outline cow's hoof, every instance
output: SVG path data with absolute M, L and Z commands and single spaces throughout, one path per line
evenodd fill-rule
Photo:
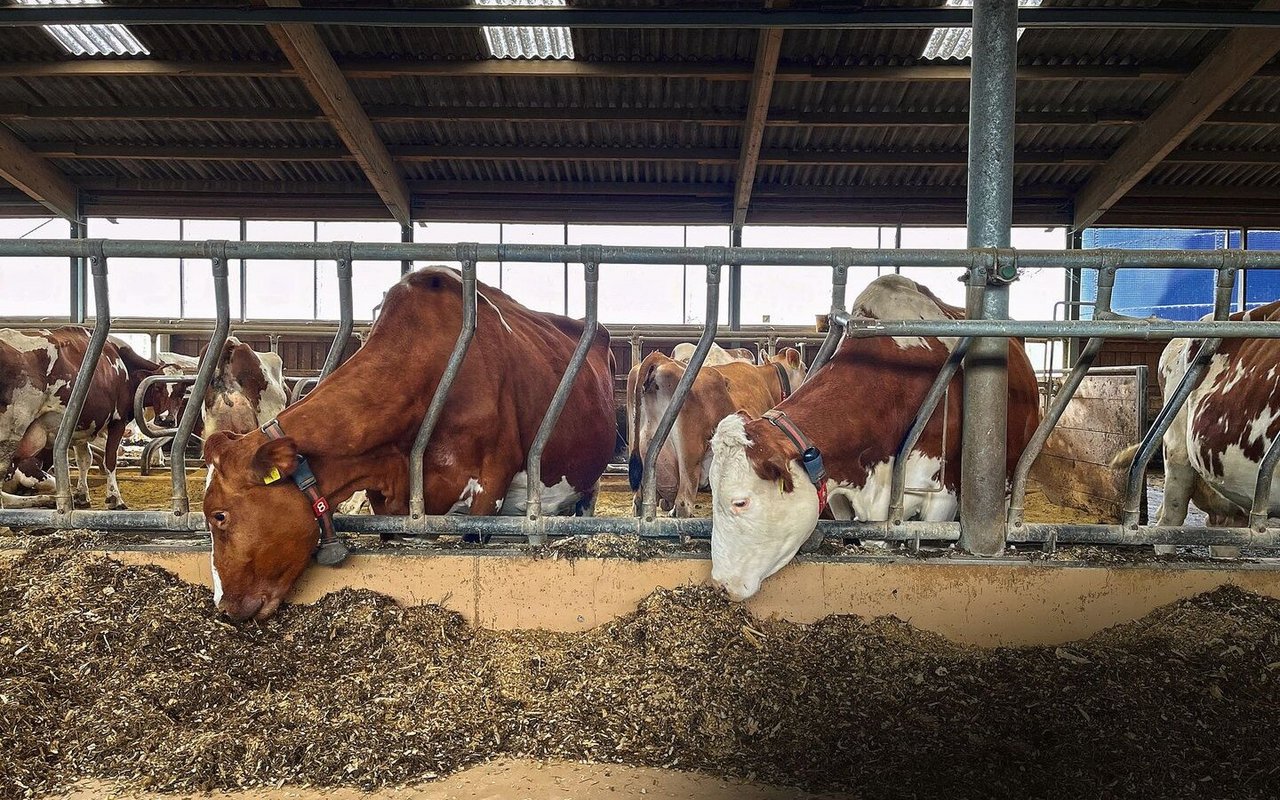
M 90 499 L 86 496 L 73 496 L 73 507 L 77 509 L 85 509 L 90 508 L 91 504 Z
M 106 499 L 106 507 L 110 510 L 127 510 L 127 506 L 121 498 L 117 497 L 110 497 Z

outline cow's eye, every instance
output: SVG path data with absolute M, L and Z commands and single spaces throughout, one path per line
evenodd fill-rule
M 224 511 L 217 511 L 212 514 L 212 518 L 218 525 L 225 525 L 228 519 L 228 514 Z
M 735 511 L 742 511 L 747 509 L 750 505 L 750 498 L 739 498 L 733 500 L 731 504 Z

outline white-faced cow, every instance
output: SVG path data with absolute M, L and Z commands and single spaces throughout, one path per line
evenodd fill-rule
M 720 422 L 712 439 L 712 580 L 736 601 L 754 596 L 763 580 L 787 564 L 812 532 L 825 505 L 836 519 L 885 520 L 889 510 L 891 474 L 895 454 L 928 390 L 949 355 L 953 343 L 930 337 L 847 337 L 830 361 L 763 419 L 734 413 Z M 933 521 L 954 519 L 958 506 L 962 409 L 961 381 L 958 375 L 907 460 L 905 517 Z M 928 290 L 898 275 L 876 279 L 854 303 L 854 315 L 884 319 L 958 318 L 964 312 L 941 303 Z M 1037 382 L 1020 341 L 1010 339 L 1007 474 L 1007 479 L 1038 422 Z M 815 469 L 812 480 L 802 461 L 811 448 L 821 456 L 826 475 Z
M 1206 372 L 1163 437 L 1165 495 L 1157 514 L 1156 525 L 1181 526 L 1185 521 L 1191 499 L 1207 513 L 1211 525 L 1246 525 L 1262 459 L 1280 433 L 1280 341 L 1272 339 L 1223 339 Z M 1200 340 L 1174 339 L 1165 348 L 1160 359 L 1160 379 L 1165 398 L 1173 392 L 1195 357 Z M 1233 314 L 1230 320 L 1280 323 L 1280 300 L 1252 310 Z M 1268 514 L 1280 514 L 1280 470 L 1270 486 Z M 1237 556 L 1237 547 L 1211 547 L 1212 556 Z M 1117 455 L 1116 466 L 1127 466 L 1135 447 Z M 1174 546 L 1157 546 L 1157 552 L 1173 552 Z
M 757 416 L 778 404 L 804 382 L 806 371 L 799 352 L 793 348 L 786 348 L 761 366 L 738 360 L 703 367 L 692 385 L 659 456 L 657 482 L 660 502 L 676 517 L 691 517 L 698 488 L 707 485 L 710 439 L 719 420 L 739 409 Z M 677 384 L 687 369 L 686 363 L 674 360 L 659 353 L 651 353 L 641 364 L 629 399 L 629 407 L 634 415 L 629 421 L 632 430 L 629 469 L 630 483 L 638 504 L 644 457 L 660 421 L 669 406 Z
M 0 476 L 8 475 L 13 462 L 35 458 L 53 442 L 71 392 L 73 382 L 87 351 L 90 333 L 82 327 L 65 327 L 52 330 L 23 331 L 0 329 Z M 120 441 L 133 415 L 133 397 L 143 378 L 160 373 L 159 365 L 140 356 L 123 342 L 108 340 L 92 374 L 91 384 L 72 441 L 80 477 L 73 497 L 78 506 L 88 505 L 88 473 L 91 463 L 89 442 L 105 432 L 105 466 L 107 473 L 107 508 L 124 508 L 115 472 Z M 47 498 L 22 497 L 4 492 L 0 499 L 8 508 L 47 505 Z
M 281 412 L 276 425 L 241 436 L 219 432 L 205 441 L 206 461 L 212 466 L 203 509 L 212 534 L 217 603 L 233 618 L 270 616 L 308 563 L 317 543 L 317 518 L 361 488 L 367 491 L 377 513 L 408 513 L 408 454 L 451 352 L 462 322 L 461 281 L 455 270 L 431 266 L 406 276 L 388 292 L 383 309 L 363 347 L 304 399 Z M 425 463 L 425 505 L 427 514 L 523 514 L 527 479 L 524 472 L 530 445 L 585 326 L 581 321 L 530 310 L 497 289 L 480 284 L 476 332 L 427 449 Z M 616 429 L 608 332 L 601 326 L 542 458 L 544 513 L 580 514 L 591 507 L 600 477 L 614 450 Z M 294 483 L 303 457 L 316 481 L 311 499 Z

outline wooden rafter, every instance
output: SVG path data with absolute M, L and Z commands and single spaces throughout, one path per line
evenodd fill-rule
M 745 224 L 760 157 L 762 142 L 778 65 L 781 44 L 784 31 L 779 28 L 764 28 L 759 31 L 746 117 L 743 126 L 735 176 L 735 186 L 732 225 L 739 228 Z M 777 7 L 780 3 L 766 3 L 766 7 Z
M 444 161 L 579 162 L 666 162 L 716 165 L 739 164 L 741 151 L 729 148 L 697 147 L 669 148 L 662 147 L 508 146 L 452 146 L 430 145 L 393 145 L 386 149 L 394 161 L 423 163 Z M 72 142 L 32 143 L 28 149 L 43 157 L 73 160 L 95 159 L 152 161 L 299 162 L 353 162 L 358 158 L 343 147 L 252 147 L 185 145 L 163 146 L 118 144 L 83 144 Z M 757 164 L 773 166 L 808 165 L 839 166 L 965 166 L 968 154 L 962 150 L 930 151 L 834 151 L 763 149 L 758 152 Z M 1185 149 L 1171 152 L 1165 160 L 1174 163 L 1280 165 L 1280 150 L 1221 150 Z M 1105 165 L 1114 151 L 1100 149 L 1077 150 L 1020 150 L 1015 153 L 1016 163 L 1023 166 Z
M 1076 229 L 1087 227 L 1094 222 L 1167 157 L 1203 122 L 1227 101 L 1280 50 L 1280 36 L 1273 30 L 1238 29 L 1229 32 L 1205 59 L 1164 101 L 1161 105 L 1093 176 L 1076 197 L 1073 224 Z M 1261 0 L 1254 10 L 1280 10 L 1280 0 Z
M 0 176 L 59 216 L 72 220 L 77 218 L 78 188 L 60 172 L 11 133 L 7 128 L 0 126 Z
M 267 26 L 269 31 L 316 102 L 358 163 L 366 176 L 395 219 L 405 226 L 411 223 L 411 203 L 408 189 L 403 176 L 314 26 L 297 24 Z M 275 7 L 292 7 L 298 5 L 297 0 L 266 0 L 267 5 Z

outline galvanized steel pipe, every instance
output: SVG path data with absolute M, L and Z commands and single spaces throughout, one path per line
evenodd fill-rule
M 205 395 L 220 361 L 221 352 L 230 333 L 230 312 L 228 286 L 228 267 L 222 242 L 211 241 L 202 243 L 205 247 L 201 257 L 210 260 L 213 280 L 216 318 L 214 330 L 204 356 L 200 361 L 190 398 L 185 405 L 173 438 L 171 456 L 172 512 L 179 516 L 188 514 L 190 508 L 186 480 L 186 450 L 203 405 Z
M 644 459 L 640 516 L 647 521 L 655 520 L 657 501 L 657 465 L 660 452 L 714 341 L 718 315 L 720 272 L 724 259 L 724 248 L 708 247 L 702 256 L 706 259 L 706 319 L 703 332 L 675 388 L 670 402 L 662 416 L 647 449 Z
M 461 263 L 462 318 L 460 331 L 415 439 L 410 456 L 410 501 L 409 530 L 422 530 L 425 523 L 424 455 L 429 439 L 441 416 L 451 388 L 461 367 L 474 335 L 477 321 L 477 290 L 475 245 L 463 243 L 456 246 L 453 257 Z
M 90 266 L 95 294 L 96 321 L 61 418 L 53 449 L 56 485 L 55 502 L 58 512 L 66 514 L 72 511 L 72 493 L 69 468 L 69 449 L 74 433 L 79 425 L 80 417 L 110 330 L 110 315 L 107 259 L 99 253 L 89 255 Z M 79 465 L 80 469 L 89 470 L 89 463 Z
M 549 406 L 542 419 L 529 453 L 526 469 L 527 481 L 527 500 L 526 517 L 529 522 L 536 523 L 542 516 L 542 503 L 543 487 L 541 467 L 542 455 L 566 404 L 577 378 L 589 355 L 598 331 L 598 292 L 599 264 L 591 260 L 584 262 L 585 292 L 585 312 L 584 329 Z M 545 544 L 545 533 L 537 530 L 529 532 L 529 544 Z

